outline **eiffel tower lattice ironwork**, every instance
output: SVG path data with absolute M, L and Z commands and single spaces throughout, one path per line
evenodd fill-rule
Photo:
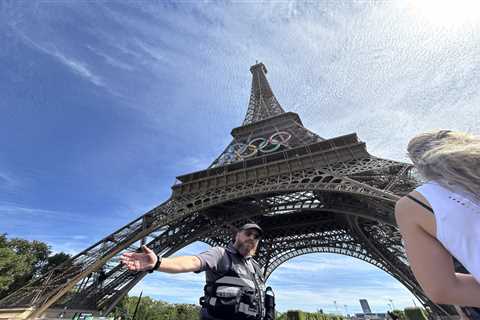
M 247 221 L 253 221 L 264 227 L 265 235 L 258 248 L 258 259 L 267 278 L 280 264 L 300 255 L 318 252 L 337 253 L 357 258 L 372 264 L 394 277 L 435 313 L 443 314 L 448 307 L 434 304 L 425 295 L 411 273 L 393 214 L 394 202 L 418 184 L 410 164 L 375 157 L 367 152 L 365 143 L 359 140 L 355 133 L 328 139 L 323 138 L 305 128 L 297 113 L 284 111 L 275 97 L 266 78 L 267 71 L 263 63 L 258 63 L 249 68 L 253 76 L 250 101 L 243 125 L 232 130 L 233 140 L 208 169 L 177 177 L 170 199 L 81 252 L 62 265 L 44 274 L 0 301 L 0 309 L 30 307 L 30 318 L 38 317 L 49 308 L 95 310 L 108 314 L 124 295 L 144 277 L 147 273 L 128 271 L 119 264 L 119 255 L 126 250 L 137 250 L 140 244 L 146 244 L 161 256 L 168 256 L 196 241 L 223 246 L 228 243 L 235 228 Z

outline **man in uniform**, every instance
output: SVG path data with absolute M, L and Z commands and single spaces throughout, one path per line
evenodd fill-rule
M 256 251 L 260 238 L 264 232 L 257 224 L 247 223 L 240 228 L 236 234 L 233 242 L 226 247 L 213 247 L 206 251 L 194 256 L 184 256 L 164 258 L 157 256 L 152 250 L 145 246 L 142 247 L 142 252 L 138 253 L 129 252 L 122 255 L 121 260 L 130 270 L 151 272 L 156 271 L 169 273 L 198 272 L 206 271 L 206 284 L 204 288 L 205 295 L 199 300 L 202 306 L 201 313 L 201 320 L 215 320 L 228 319 L 249 320 L 257 319 L 261 320 L 265 318 L 265 282 L 259 266 L 252 257 Z

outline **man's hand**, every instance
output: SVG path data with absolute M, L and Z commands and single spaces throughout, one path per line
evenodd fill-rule
M 154 267 L 157 260 L 156 254 L 150 249 L 143 244 L 141 253 L 137 253 L 131 252 L 123 253 L 121 257 L 121 261 L 129 270 L 138 271 L 146 271 L 150 270 Z

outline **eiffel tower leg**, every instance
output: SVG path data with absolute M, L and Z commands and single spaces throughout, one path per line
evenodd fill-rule
M 144 275 L 140 275 L 136 277 L 126 285 L 124 287 L 120 293 L 116 295 L 114 299 L 110 303 L 103 313 L 104 315 L 108 315 L 128 292 L 139 282 L 143 279 Z
M 230 215 L 218 216 L 215 218 L 210 217 L 205 213 L 195 212 L 170 223 L 168 227 L 159 235 L 146 245 L 161 256 L 167 257 L 184 247 L 195 241 L 203 239 L 207 237 L 214 237 L 220 234 L 230 234 L 230 227 L 233 222 L 239 219 L 239 215 Z M 98 310 L 103 310 L 102 314 L 107 315 L 128 291 L 144 277 L 148 273 L 142 272 L 133 272 L 123 268 L 119 263 L 107 273 L 105 280 L 106 286 L 101 286 L 95 283 L 78 293 L 82 301 L 87 302 L 94 306 Z M 249 215 L 248 211 L 243 214 L 248 216 Z M 82 306 L 75 306 L 75 308 L 82 308 Z
M 115 256 L 119 254 L 122 250 L 131 249 L 131 245 L 147 236 L 151 233 L 178 217 L 174 213 L 174 209 L 175 205 L 173 201 L 168 201 L 159 206 L 116 231 L 67 261 L 60 266 L 48 272 L 40 278 L 32 281 L 22 288 L 11 294 L 0 301 L 0 307 L 34 307 L 35 309 L 28 317 L 32 319 L 38 317 L 56 302 L 73 289 L 75 285 L 83 279 L 99 269 Z
M 211 232 L 209 224 L 205 219 L 197 217 L 197 219 L 193 219 L 189 221 L 182 220 L 171 227 L 172 230 L 178 230 L 175 234 L 164 233 L 147 244 L 155 253 L 167 257 L 205 235 Z M 100 304 L 96 307 L 103 309 L 105 315 L 109 314 L 125 294 L 146 276 L 147 272 L 134 272 L 123 269 L 123 275 L 118 276 L 110 281 L 110 287 L 108 291 L 93 293 L 93 295 L 100 298 Z M 105 301 L 101 301 L 104 297 L 109 295 L 116 290 L 117 287 L 122 287 L 112 297 Z
M 438 314 L 442 314 L 449 317 L 449 313 L 442 306 L 435 304 L 426 296 L 414 277 L 409 268 L 403 263 L 399 261 L 398 257 L 390 252 L 385 250 L 385 245 L 381 246 L 377 243 L 375 243 L 375 238 L 372 236 L 373 232 L 368 233 L 363 229 L 358 216 L 350 216 L 348 220 L 355 235 L 359 237 L 367 250 L 375 256 L 377 260 L 381 261 L 386 266 L 390 274 L 394 277 L 401 283 L 422 303 L 424 307 L 428 306 L 435 312 Z M 386 230 L 391 231 L 395 230 L 391 227 L 387 227 Z

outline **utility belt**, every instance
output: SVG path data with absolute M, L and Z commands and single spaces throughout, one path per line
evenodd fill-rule
M 200 298 L 200 305 L 206 309 L 211 316 L 223 319 L 246 320 L 275 320 L 275 309 L 274 296 L 270 294 L 266 296 L 264 306 L 260 306 L 261 299 L 254 288 L 246 287 L 218 286 L 208 284 L 205 288 L 205 296 Z M 273 293 L 270 287 L 267 287 L 266 294 L 269 290 Z

